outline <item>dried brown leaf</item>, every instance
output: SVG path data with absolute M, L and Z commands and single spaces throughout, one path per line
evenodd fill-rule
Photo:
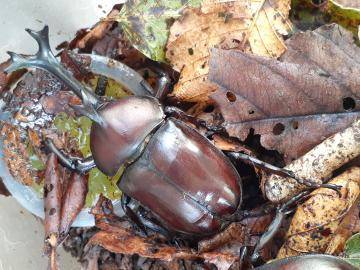
M 224 246 L 228 246 L 232 244 L 232 243 L 236 243 L 238 247 L 252 245 L 253 243 L 257 243 L 259 237 L 262 233 L 266 231 L 272 220 L 273 216 L 271 215 L 260 215 L 262 216 L 247 218 L 239 222 L 233 223 L 229 225 L 226 229 L 222 231 L 210 238 L 201 240 L 198 244 L 198 249 L 200 253 L 212 251 L 217 250 L 223 250 Z
M 46 166 L 44 185 L 44 201 L 45 221 L 44 219 L 45 227 L 45 237 L 46 241 L 53 235 L 58 236 L 60 225 L 61 215 L 62 193 L 62 189 L 60 175 L 58 166 L 58 161 L 56 155 L 52 153 L 49 156 Z M 57 244 L 50 243 L 51 246 L 55 246 Z
M 288 34 L 291 28 L 291 24 L 287 18 L 290 5 L 290 1 L 284 0 L 238 0 L 232 1 L 204 0 L 200 9 L 187 9 L 181 18 L 176 21 L 171 27 L 167 47 L 167 57 L 175 69 L 182 72 L 179 81 L 175 87 L 173 94 L 181 100 L 197 102 L 206 101 L 209 95 L 216 90 L 217 86 L 207 80 L 209 69 L 209 50 L 214 47 L 219 47 L 225 49 L 243 49 L 261 55 L 277 57 L 286 49 L 281 36 Z
M 59 91 L 51 95 L 45 95 L 41 97 L 40 101 L 39 101 L 42 106 L 44 111 L 48 114 L 52 115 L 56 115 L 61 112 L 66 112 L 64 113 L 71 111 L 70 106 L 75 105 L 79 105 L 80 101 L 78 98 L 71 93 L 67 91 Z
M 217 148 L 223 150 L 221 151 L 226 151 L 243 152 L 247 154 L 248 155 L 254 156 L 254 154 L 251 149 L 250 149 L 246 146 L 228 138 L 225 138 L 219 135 L 215 134 L 214 133 L 213 140 L 212 138 L 213 143 Z
M 203 259 L 208 262 L 213 263 L 218 266 L 219 269 L 228 269 L 237 258 L 237 256 L 233 254 L 220 254 L 216 252 L 207 252 L 199 254 L 187 249 L 182 249 L 182 250 L 163 244 L 157 244 L 139 236 L 137 236 L 127 230 L 119 228 L 115 231 L 110 232 L 106 231 L 101 231 L 96 234 L 89 240 L 88 245 L 99 245 L 112 252 L 131 255 L 136 254 L 143 257 L 163 260 L 166 261 L 171 261 L 179 259 Z
M 32 185 L 35 174 L 34 170 L 28 169 L 29 157 L 27 152 L 26 147 L 22 142 L 20 134 L 16 127 L 8 124 L 4 124 L 1 129 L 0 134 L 1 138 L 3 138 L 4 146 L 4 159 L 10 172 L 14 177 L 18 181 L 26 185 Z
M 5 74 L 4 70 L 9 66 L 10 62 L 8 61 L 5 62 L 0 64 L 0 93 L 2 93 L 6 87 L 8 83 L 7 74 Z
M 209 79 L 221 87 L 212 97 L 216 101 L 225 120 L 224 125 L 230 136 L 236 137 L 245 140 L 252 128 L 256 134 L 261 134 L 261 142 L 264 147 L 277 150 L 284 154 L 287 161 L 297 158 L 311 149 L 325 138 L 343 129 L 349 125 L 359 116 L 360 80 L 360 49 L 353 42 L 351 33 L 337 25 L 322 26 L 316 30 L 296 34 L 286 42 L 288 49 L 281 57 L 280 61 L 235 51 L 212 49 L 211 65 Z
M 83 37 L 79 40 L 77 41 L 76 46 L 78 48 L 83 49 L 93 44 L 98 40 L 102 39 L 113 25 L 115 21 L 111 20 L 104 20 L 102 21 L 101 21 L 95 26 Z M 114 9 L 106 16 L 111 19 L 116 16 L 119 12 L 117 9 Z
M 10 65 L 10 61 L 8 59 L 8 61 L 1 63 L 0 64 L 0 94 L 2 94 L 2 92 L 9 90 L 11 85 L 22 76 L 25 72 L 25 70 L 19 70 L 10 74 L 7 74 L 3 71 Z
M 64 196 L 61 209 L 61 221 L 59 231 L 61 238 L 66 237 L 69 230 L 73 222 L 84 206 L 86 197 L 88 190 L 88 182 L 86 176 L 75 173 L 73 173 L 71 177 Z M 62 238 L 58 241 L 61 242 Z
M 107 200 L 101 195 L 96 205 L 92 208 L 91 212 L 95 215 L 96 225 L 101 231 L 94 235 L 88 242 L 86 249 L 90 250 L 92 246 L 99 245 L 112 252 L 128 255 L 138 254 L 139 256 L 147 258 L 157 259 L 170 262 L 180 259 L 202 259 L 209 263 L 213 263 L 220 269 L 227 270 L 238 258 L 238 254 L 229 251 L 219 252 L 204 252 L 200 253 L 187 248 L 179 248 L 165 244 L 162 238 L 159 238 L 157 234 L 145 238 L 135 234 L 131 226 L 129 226 L 128 222 L 114 215 L 111 201 Z
M 58 244 L 60 223 L 61 221 L 61 212 L 62 190 L 58 161 L 56 155 L 52 153 L 50 154 L 46 165 L 44 185 L 44 207 L 45 217 L 44 221 L 45 235 L 45 252 L 49 257 L 49 269 L 54 270 L 58 270 L 57 255 L 57 251 L 56 251 Z
M 338 255 L 344 251 L 345 245 L 347 240 L 354 234 L 360 231 L 360 222 L 359 218 L 360 212 L 360 198 L 358 197 L 357 199 L 349 210 L 345 217 L 344 217 L 334 233 L 334 235 L 328 245 L 326 249 L 325 253 L 329 254 Z
M 11 195 L 9 191 L 7 189 L 3 182 L 2 178 L 0 176 L 0 195 L 5 196 L 9 196 Z
M 331 242 L 334 238 L 339 225 L 356 201 L 360 193 L 360 167 L 354 167 L 335 178 L 330 181 L 330 183 L 342 186 L 341 193 L 341 197 L 333 190 L 322 188 L 317 190 L 312 193 L 310 198 L 298 208 L 292 220 L 285 243 L 279 252 L 277 258 L 282 258 L 297 255 L 304 253 L 324 253 Z

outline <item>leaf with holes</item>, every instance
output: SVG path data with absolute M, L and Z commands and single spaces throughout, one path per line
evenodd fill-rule
M 237 51 L 232 51 L 213 49 L 210 65 L 210 80 L 219 86 L 219 90 L 212 95 L 225 119 L 224 126 L 229 134 L 242 140 L 246 139 L 251 129 L 256 134 L 261 134 L 261 144 L 268 149 L 275 149 L 284 154 L 287 161 L 298 158 L 327 137 L 349 126 L 360 114 L 358 101 L 360 97 L 360 49 L 353 42 L 352 34 L 341 27 L 335 24 L 328 26 L 324 26 L 314 31 L 301 32 L 296 34 L 286 42 L 287 50 L 278 60 L 247 54 Z
M 208 95 L 216 90 L 216 86 L 207 80 L 209 69 L 208 62 L 211 48 L 218 47 L 225 49 L 240 49 L 250 51 L 259 55 L 277 57 L 286 49 L 281 35 L 287 35 L 291 30 L 291 22 L 287 19 L 290 6 L 290 0 L 227 0 L 223 1 L 215 0 L 203 0 L 200 9 L 186 9 L 181 17 L 173 24 L 170 30 L 170 36 L 168 40 L 166 56 L 174 68 L 181 73 L 180 79 L 172 93 L 181 100 L 197 102 L 208 100 Z

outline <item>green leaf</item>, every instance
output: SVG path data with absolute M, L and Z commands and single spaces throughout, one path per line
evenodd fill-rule
M 82 153 L 83 157 L 87 157 L 91 155 L 90 144 L 90 129 L 92 124 L 91 120 L 84 116 L 77 118 L 71 117 L 64 113 L 60 113 L 55 117 L 54 121 L 54 125 L 59 131 L 64 132 L 68 132 L 69 136 L 74 139 L 79 147 L 80 152 Z M 112 200 L 120 199 L 121 192 L 116 184 L 120 178 L 123 168 L 120 168 L 119 173 L 113 177 L 109 177 L 105 175 L 96 168 L 94 168 L 89 172 L 88 185 L 89 189 L 86 200 L 86 206 L 88 207 L 92 206 L 96 199 L 99 194 L 102 194 L 106 197 Z
M 360 233 L 353 235 L 352 237 L 347 240 L 345 247 L 345 256 L 346 256 L 345 260 L 357 267 L 360 268 Z
M 165 62 L 165 49 L 169 34 L 169 30 L 173 20 L 179 17 L 183 9 L 187 7 L 199 7 L 202 1 L 203 0 L 190 0 L 186 1 L 182 0 L 128 0 L 123 6 L 116 19 L 122 28 L 126 36 L 135 48 L 136 48 L 148 57 L 156 61 Z
M 88 157 L 91 155 L 90 144 L 90 138 L 91 120 L 84 116 L 76 118 L 69 116 L 64 113 L 60 113 L 55 118 L 53 123 L 56 128 L 57 129 L 62 132 L 67 132 L 71 138 L 75 140 L 83 157 Z M 89 173 L 88 186 L 89 190 L 87 196 L 85 205 L 89 207 L 93 205 L 99 194 L 102 194 L 109 199 L 114 200 L 119 199 L 121 195 L 121 192 L 116 184 L 117 184 L 124 169 L 122 166 L 114 177 L 108 177 L 96 168 L 92 169 Z M 106 96 L 116 99 L 122 98 L 129 95 L 118 83 L 111 79 L 108 79 L 107 85 L 105 91 Z M 93 89 L 97 84 L 98 76 L 96 76 L 89 82 Z
M 91 207 L 95 203 L 97 199 L 99 194 L 103 194 L 107 198 L 111 200 L 115 200 L 120 198 L 121 192 L 117 185 L 117 183 L 125 168 L 122 166 L 114 177 L 109 177 L 102 173 L 99 169 L 95 168 L 89 172 L 88 189 L 88 194 L 86 198 L 86 206 Z
M 37 171 L 41 171 L 45 169 L 45 165 L 42 161 L 37 155 L 35 152 L 33 147 L 31 143 L 29 142 L 28 141 L 26 149 L 29 157 L 30 164 L 33 169 Z M 35 180 L 34 182 L 36 182 Z

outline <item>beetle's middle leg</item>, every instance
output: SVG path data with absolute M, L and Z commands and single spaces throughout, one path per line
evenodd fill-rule
M 139 229 L 146 235 L 147 235 L 147 231 L 146 230 L 147 228 L 155 232 L 157 232 L 164 236 L 166 238 L 170 240 L 174 240 L 174 235 L 160 224 L 160 223 L 155 220 L 148 218 L 143 211 L 137 210 L 136 212 L 132 210 L 129 206 L 130 203 L 132 199 L 127 195 L 124 192 L 121 198 L 121 205 L 124 211 L 126 216 L 133 222 L 134 222 Z
M 57 156 L 61 164 L 69 169 L 73 171 L 75 171 L 80 174 L 84 174 L 96 166 L 94 161 L 92 157 L 91 157 L 84 159 L 80 159 L 80 158 L 67 155 L 62 151 L 56 147 L 52 140 L 48 139 L 47 138 L 46 143 L 46 144 L 49 150 Z

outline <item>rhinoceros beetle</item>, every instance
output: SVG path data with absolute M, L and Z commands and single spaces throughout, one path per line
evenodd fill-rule
M 82 105 L 74 107 L 80 113 L 90 118 L 93 122 L 90 135 L 92 157 L 85 160 L 67 155 L 55 147 L 51 141 L 47 142 L 48 146 L 65 166 L 80 173 L 85 173 L 95 166 L 107 175 L 114 176 L 121 165 L 125 165 L 126 169 L 118 184 L 123 193 L 122 204 L 125 212 L 144 232 L 146 227 L 165 234 L 174 233 L 184 236 L 199 238 L 212 235 L 220 231 L 233 221 L 240 220 L 245 214 L 241 212 L 242 190 L 241 177 L 227 156 L 196 130 L 182 121 L 171 116 L 177 115 L 200 124 L 204 123 L 174 107 L 163 107 L 160 100 L 168 79 L 165 74 L 161 78 L 161 86 L 156 94 L 144 79 L 135 71 L 125 66 L 123 69 L 130 89 L 136 95 L 116 100 L 108 100 L 97 96 L 78 81 L 56 59 L 50 49 L 48 35 L 47 25 L 40 31 L 25 30 L 38 42 L 39 50 L 35 56 L 24 56 L 9 52 L 12 62 L 6 71 L 10 72 L 23 68 L 36 67 L 52 73 L 67 85 L 82 101 Z M 260 166 L 264 165 L 269 169 L 293 178 L 313 188 L 319 186 L 295 177 L 292 173 L 240 153 L 231 152 L 227 153 L 234 158 L 242 158 Z M 289 205 L 295 202 L 294 198 L 278 209 L 278 217 L 260 242 L 257 251 L 272 237 Z M 133 198 L 156 217 L 156 221 L 147 219 L 143 215 L 133 212 L 128 205 Z M 111 65 L 123 65 L 112 60 Z M 322 184 L 330 188 L 337 189 L 336 186 Z M 305 195 L 301 193 L 298 199 Z

